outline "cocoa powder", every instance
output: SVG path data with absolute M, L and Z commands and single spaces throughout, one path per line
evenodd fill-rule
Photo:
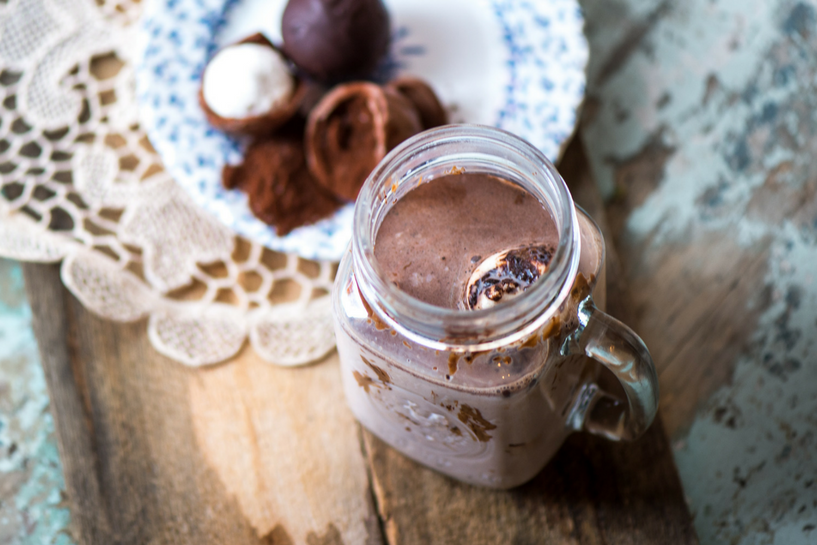
M 278 236 L 282 236 L 303 225 L 314 223 L 333 214 L 342 205 L 337 199 L 315 182 L 307 167 L 303 147 L 303 139 L 296 136 L 279 136 L 254 140 L 245 151 L 243 163 L 237 166 L 226 165 L 222 172 L 223 186 L 228 189 L 240 189 L 248 195 L 249 205 L 254 215 L 264 222 L 273 226 Z

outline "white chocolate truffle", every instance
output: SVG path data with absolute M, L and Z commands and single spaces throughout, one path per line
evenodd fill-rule
M 279 52 L 268 46 L 251 43 L 244 43 L 227 47 L 216 54 L 205 69 L 202 84 L 203 98 L 209 108 L 220 117 L 239 119 L 262 115 L 286 105 L 292 96 L 295 86 L 295 82 L 283 57 Z

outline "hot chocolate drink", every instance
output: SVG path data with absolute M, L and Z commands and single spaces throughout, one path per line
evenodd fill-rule
M 364 344 L 338 328 L 338 349 L 346 364 L 343 375 L 347 398 L 356 417 L 379 436 L 417 460 L 472 483 L 504 488 L 522 483 L 536 473 L 569 432 L 558 413 L 569 413 L 578 387 L 597 370 L 585 364 L 585 357 L 569 358 L 559 371 L 546 368 L 550 358 L 557 354 L 564 333 L 576 326 L 575 309 L 579 299 L 587 295 L 601 272 L 602 247 L 595 225 L 580 213 L 584 247 L 576 298 L 532 335 L 510 346 L 481 352 L 451 352 L 432 350 L 406 339 L 382 322 L 359 292 L 357 284 L 351 279 L 339 294 L 347 308 L 358 308 L 367 315 L 369 337 Z M 386 278 L 411 296 L 436 306 L 462 310 L 484 307 L 485 300 L 501 305 L 504 298 L 518 294 L 547 272 L 548 262 L 558 244 L 558 230 L 551 212 L 533 195 L 509 181 L 486 173 L 449 174 L 419 183 L 392 206 L 378 229 L 373 253 Z M 394 358 L 382 358 L 374 348 L 387 346 Z M 501 292 L 494 302 L 485 294 L 492 289 Z
M 571 432 L 584 429 L 616 439 L 637 437 L 651 421 L 656 406 L 654 369 L 643 344 L 630 330 L 599 310 L 605 300 L 604 243 L 598 227 L 573 202 L 559 174 L 536 149 L 506 133 L 483 127 L 454 126 L 419 134 L 384 160 L 365 184 L 356 203 L 353 246 L 340 264 L 332 297 L 344 392 L 355 417 L 370 431 L 411 458 L 455 478 L 482 486 L 509 488 L 529 480 L 544 466 Z M 619 378 L 627 400 L 597 385 L 602 362 Z

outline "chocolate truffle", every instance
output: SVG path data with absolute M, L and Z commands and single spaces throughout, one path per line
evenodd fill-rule
M 388 13 L 381 0 L 289 0 L 282 17 L 283 49 L 298 67 L 310 76 L 322 82 L 327 83 L 364 78 L 373 72 L 388 50 L 390 34 Z
M 403 141 L 423 129 L 416 108 L 405 97 L 393 90 L 370 83 L 357 82 L 338 86 L 325 96 L 308 116 L 305 140 L 307 160 L 310 170 L 318 182 L 336 196 L 347 201 L 355 200 L 361 187 L 370 173 L 386 153 Z
M 307 90 L 307 84 L 293 75 L 283 54 L 261 34 L 255 34 L 218 52 L 208 64 L 204 71 L 199 96 L 199 102 L 209 122 L 215 127 L 229 133 L 259 136 L 271 133 L 290 119 L 298 110 Z
M 447 114 L 435 93 L 429 85 L 424 81 L 418 78 L 407 76 L 394 79 L 387 84 L 387 87 L 396 90 L 412 102 L 418 111 L 424 130 L 447 124 Z
M 255 216 L 274 227 L 277 235 L 282 236 L 300 226 L 313 223 L 329 216 L 337 210 L 341 203 L 314 181 L 306 165 L 303 149 L 303 139 L 299 136 L 280 136 L 256 140 L 245 151 L 243 163 L 238 166 L 225 166 L 222 173 L 223 184 L 228 189 L 240 188 L 247 194 L 250 208 Z

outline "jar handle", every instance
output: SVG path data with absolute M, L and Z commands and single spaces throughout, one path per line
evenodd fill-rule
M 562 355 L 585 355 L 600 363 L 613 373 L 621 385 L 626 396 L 625 401 L 593 382 L 584 384 L 578 393 L 566 425 L 576 430 L 582 430 L 614 440 L 633 440 L 640 436 L 651 424 L 657 412 L 659 389 L 655 367 L 648 350 L 641 338 L 626 325 L 598 309 L 589 295 L 578 306 L 579 327 L 566 339 L 561 348 Z

